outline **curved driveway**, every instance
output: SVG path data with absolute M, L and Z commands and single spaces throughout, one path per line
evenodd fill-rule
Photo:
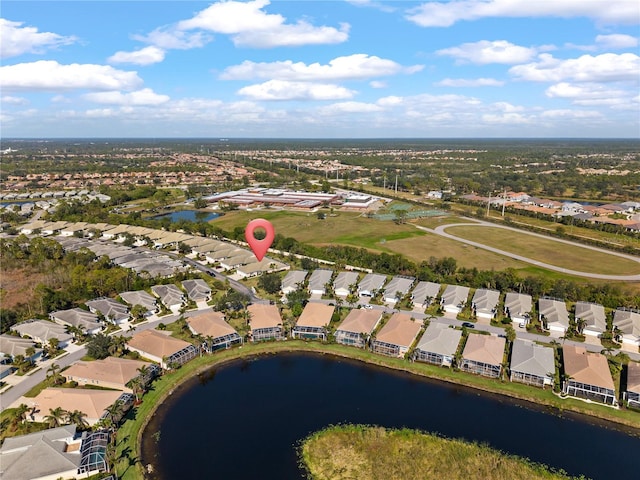
M 547 269 L 576 276 L 583 277 L 606 280 L 623 281 L 640 281 L 640 274 L 632 275 L 609 275 L 583 272 L 564 268 L 553 265 L 510 252 L 459 237 L 445 232 L 446 228 L 460 226 L 471 226 L 500 228 L 530 235 L 534 237 L 539 237 L 547 240 L 551 238 L 541 234 L 525 231 L 515 228 L 472 219 L 467 219 L 474 223 L 461 223 L 442 225 L 432 229 L 416 225 L 416 227 L 424 231 L 442 236 L 469 245 Z M 618 256 L 635 262 L 640 263 L 640 258 L 635 256 L 607 250 L 566 240 L 553 238 L 552 240 L 578 247 Z

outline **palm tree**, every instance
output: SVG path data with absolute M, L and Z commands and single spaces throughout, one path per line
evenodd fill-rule
M 140 397 L 144 392 L 144 383 L 139 375 L 128 382 L 127 386 L 131 388 L 136 400 L 136 404 L 140 404 Z
M 126 349 L 126 345 L 127 339 L 121 335 L 113 336 L 112 335 L 110 345 L 108 349 L 110 355 L 117 356 L 122 356 Z
M 62 425 L 68 413 L 60 407 L 56 407 L 55 409 L 49 409 L 49 415 L 45 416 L 44 419 L 45 423 L 47 423 L 50 428 L 58 427 Z
M 89 426 L 87 419 L 86 421 L 86 416 L 83 412 L 78 410 L 75 410 L 71 412 L 67 412 L 67 422 L 71 424 L 75 424 L 78 430 L 83 430 Z
M 139 377 L 142 381 L 145 387 L 149 383 L 150 379 L 150 368 L 145 365 L 143 365 L 137 369 L 138 374 L 139 372 Z
M 18 406 L 15 411 L 12 420 L 13 425 L 16 426 L 20 423 L 21 425 L 26 420 L 28 411 L 29 411 L 29 407 L 25 404 L 23 403 Z
M 122 401 L 118 400 L 105 409 L 107 416 L 111 422 L 115 427 L 125 412 L 123 406 Z
M 64 383 L 64 377 L 62 377 L 61 372 L 60 374 L 61 368 L 58 364 L 54 363 L 52 363 L 50 367 L 47 370 L 47 378 L 51 378 L 54 385 Z

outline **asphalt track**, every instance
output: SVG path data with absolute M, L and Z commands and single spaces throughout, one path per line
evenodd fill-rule
M 445 230 L 451 227 L 470 226 L 500 228 L 515 232 L 549 240 L 550 236 L 525 231 L 515 228 L 469 218 L 465 218 L 469 223 L 459 223 L 443 225 L 437 227 L 433 229 L 416 225 L 418 229 L 469 245 L 537 266 L 570 275 L 595 279 L 618 281 L 640 281 L 640 274 L 632 275 L 609 275 L 577 271 L 560 267 L 533 259 L 511 252 L 492 247 L 478 242 L 476 242 L 447 233 Z M 562 243 L 585 249 L 596 251 L 620 257 L 640 264 L 640 257 L 612 251 L 579 243 L 561 239 L 552 238 L 552 240 Z

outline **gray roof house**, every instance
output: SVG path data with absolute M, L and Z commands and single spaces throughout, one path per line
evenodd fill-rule
M 553 348 L 540 345 L 528 340 L 516 339 L 513 344 L 510 366 L 510 381 L 517 382 L 544 387 L 553 385 L 555 372 L 555 365 L 554 352 Z
M 186 280 L 182 281 L 182 286 L 186 291 L 189 298 L 195 302 L 208 302 L 211 298 L 211 289 L 207 283 L 202 279 L 194 279 L 190 280 Z
M 422 308 L 427 308 L 438 296 L 441 286 L 439 283 L 422 281 L 417 284 L 412 293 L 412 301 L 415 307 Z
M 499 301 L 500 293 L 499 291 L 486 289 L 477 289 L 472 298 L 472 306 L 477 318 L 489 319 L 489 320 L 494 318 L 496 314 Z
M 49 314 L 49 318 L 57 323 L 74 327 L 79 328 L 85 333 L 91 335 L 100 332 L 103 326 L 99 321 L 97 315 L 91 312 L 78 308 L 69 309 L 53 312 Z
M 126 322 L 130 317 L 129 310 L 127 306 L 111 298 L 104 297 L 85 302 L 89 309 L 93 313 L 102 314 L 106 321 L 116 324 L 120 324 Z
M 11 329 L 22 336 L 26 336 L 41 344 L 47 344 L 51 338 L 56 338 L 58 341 L 58 345 L 60 348 L 64 348 L 69 344 L 73 337 L 71 334 L 67 333 L 65 327 L 52 321 L 33 319 L 13 325 Z
M 524 326 L 529 322 L 533 304 L 531 295 L 513 292 L 507 292 L 505 296 L 504 305 L 504 314 L 509 317 L 512 321 Z
M 578 301 L 575 305 L 575 312 L 574 316 L 579 325 L 583 322 L 583 327 L 582 332 L 586 335 L 597 337 L 600 337 L 606 330 L 606 316 L 604 308 L 602 305 L 594 303 L 582 301 Z
M 168 284 L 166 285 L 155 285 L 151 287 L 153 294 L 157 296 L 165 307 L 171 310 L 175 313 L 177 313 L 184 303 L 184 294 L 175 284 Z
M 351 271 L 345 271 L 339 273 L 333 283 L 334 292 L 336 296 L 345 297 L 350 294 L 350 287 L 355 284 L 356 294 L 359 275 L 357 272 Z
M 361 297 L 364 296 L 371 297 L 375 296 L 376 291 L 379 291 L 385 284 L 387 279 L 385 275 L 378 274 L 374 273 L 370 273 L 365 275 L 358 285 L 359 294 Z
M 386 286 L 383 295 L 384 302 L 393 304 L 397 303 L 398 295 L 401 295 L 401 299 L 408 294 L 415 281 L 415 277 L 401 276 L 394 276 Z
M 627 368 L 627 389 L 624 395 L 624 397 L 628 405 L 636 408 L 640 408 L 640 363 L 634 362 L 629 362 Z
M 33 340 L 6 334 L 2 334 L 0 337 L 0 355 L 7 357 L 14 358 L 18 355 L 22 355 L 26 359 L 34 361 L 42 354 L 42 350 L 35 347 L 35 343 Z M 27 349 L 34 348 L 34 353 L 32 356 L 27 355 Z
M 565 333 L 569 326 L 569 318 L 566 304 L 564 301 L 547 297 L 541 297 L 538 302 L 538 312 L 540 321 L 552 332 L 563 334 Z
M 326 289 L 325 285 L 330 282 L 333 275 L 333 271 L 331 270 L 319 269 L 314 270 L 309 278 L 309 282 L 308 286 L 309 290 L 312 295 L 323 295 L 326 293 Z
M 120 297 L 127 303 L 132 306 L 139 305 L 147 309 L 148 314 L 154 313 L 158 311 L 158 307 L 157 303 L 156 298 L 147 292 L 143 290 L 139 290 L 137 291 L 129 291 L 120 293 Z
M 308 272 L 304 270 L 290 270 L 285 276 L 282 281 L 281 286 L 281 290 L 284 295 L 286 295 L 298 289 L 299 285 L 303 284 Z
M 630 309 L 620 308 L 615 311 L 613 321 L 613 325 L 620 330 L 623 344 L 637 348 L 640 344 L 640 312 Z
M 466 304 L 468 296 L 470 291 L 469 287 L 454 285 L 447 285 L 441 297 L 441 304 L 444 311 L 448 313 L 452 313 L 456 314 L 460 313 Z
M 448 367 L 452 365 L 462 334 L 460 330 L 449 328 L 445 325 L 437 323 L 431 323 L 423 335 L 418 344 L 414 353 L 414 360 Z

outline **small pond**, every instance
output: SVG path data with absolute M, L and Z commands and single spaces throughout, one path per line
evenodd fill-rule
M 154 220 L 161 220 L 168 217 L 171 222 L 177 222 L 183 220 L 194 222 L 207 222 L 220 216 L 218 213 L 207 212 L 195 210 L 182 210 L 151 217 Z

